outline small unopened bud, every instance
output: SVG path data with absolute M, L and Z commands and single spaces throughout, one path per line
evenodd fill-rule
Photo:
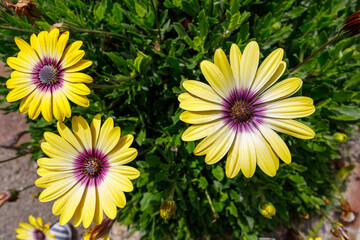
M 345 143 L 348 139 L 347 135 L 342 133 L 337 132 L 333 135 L 333 139 L 338 142 L 341 143 Z
M 347 18 L 343 23 L 342 28 L 341 27 L 342 32 L 351 36 L 354 36 L 360 33 L 360 10 L 358 10 Z
M 0 207 L 6 202 L 11 202 L 16 201 L 19 197 L 19 193 L 20 193 L 19 191 L 12 189 L 10 189 L 6 191 L 0 193 Z
M 108 240 L 110 231 L 115 221 L 107 218 L 105 219 L 104 219 L 100 225 L 95 226 L 91 228 L 83 235 L 83 239 L 86 240 Z
M 261 214 L 265 217 L 269 219 L 273 219 L 272 218 L 276 213 L 276 209 L 272 203 L 265 201 L 263 202 L 259 205 L 259 210 Z
M 272 25 L 272 29 L 275 30 L 279 30 L 281 27 L 281 22 L 276 22 Z
M 166 200 L 161 204 L 160 209 L 160 216 L 164 219 L 166 220 L 171 218 L 174 213 L 175 213 L 176 209 L 176 205 L 174 201 L 170 201 Z

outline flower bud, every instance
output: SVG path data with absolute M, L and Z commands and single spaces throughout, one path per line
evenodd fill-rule
M 108 240 L 110 239 L 109 236 L 110 231 L 115 221 L 107 218 L 103 220 L 101 224 L 96 226 L 89 229 L 89 231 L 84 234 L 83 237 L 84 240 Z
M 338 142 L 341 143 L 345 143 L 348 139 L 347 135 L 342 133 L 337 132 L 333 135 L 333 139 Z
M 357 11 L 351 15 L 344 21 L 341 29 L 344 34 L 347 34 L 351 36 L 354 36 L 360 33 L 360 10 Z
M 161 204 L 160 209 L 160 216 L 164 219 L 166 220 L 171 218 L 174 213 L 175 213 L 176 209 L 176 205 L 174 201 L 170 201 L 166 200 Z
M 0 207 L 6 202 L 12 202 L 17 200 L 19 196 L 19 191 L 12 189 L 10 189 L 6 191 L 0 193 Z
M 265 217 L 269 219 L 273 219 L 272 218 L 276 213 L 276 209 L 272 203 L 265 201 L 263 202 L 259 205 L 259 210 L 261 214 Z

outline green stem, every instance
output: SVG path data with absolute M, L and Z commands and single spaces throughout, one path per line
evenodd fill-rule
M 19 192 L 25 191 L 26 190 L 35 186 L 35 184 L 31 184 L 31 185 L 25 187 L 21 187 L 19 190 Z
M 120 79 L 106 78 L 103 80 L 107 81 L 112 80 L 110 81 L 119 82 L 123 82 L 125 81 L 134 79 L 140 75 L 136 74 L 135 75 L 128 77 L 127 77 Z
M 170 202 L 173 198 L 174 193 L 176 186 L 176 182 L 175 180 L 171 190 L 169 197 Z
M 36 33 L 33 31 L 24 29 L 13 27 L 8 26 L 0 25 L 0 29 L 4 29 L 18 31 L 32 33 Z
M 72 30 L 79 32 L 92 33 L 108 35 L 116 36 L 127 40 L 132 40 L 127 37 L 121 34 L 105 31 L 95 30 L 90 29 L 74 28 L 70 27 L 72 28 Z
M 260 197 L 261 198 L 261 202 L 264 202 L 265 200 L 264 194 L 262 189 L 259 183 L 255 182 L 256 185 L 259 191 Z
M 214 207 L 210 196 L 208 192 L 207 188 L 205 188 L 205 193 L 210 206 L 214 216 L 214 218 L 211 223 L 217 222 L 216 221 L 219 217 Z
M 290 70 L 290 74 L 291 73 L 297 69 L 298 68 L 305 63 L 319 52 L 325 48 L 327 46 L 336 40 L 337 40 L 340 35 L 337 34 L 326 43 L 323 45 L 317 50 L 310 55 L 297 65 L 292 69 Z

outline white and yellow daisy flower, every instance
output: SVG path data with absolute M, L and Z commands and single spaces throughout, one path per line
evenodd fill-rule
M 6 63 L 16 71 L 11 73 L 11 78 L 6 82 L 7 88 L 12 89 L 5 99 L 9 102 L 13 102 L 22 99 L 20 106 L 20 112 L 24 113 L 28 113 L 29 118 L 36 119 L 41 112 L 46 121 L 52 121 L 53 115 L 57 120 L 62 121 L 66 118 L 71 117 L 71 111 L 68 99 L 80 106 L 89 107 L 89 101 L 86 95 L 90 94 L 90 89 L 83 83 L 88 83 L 92 82 L 92 78 L 86 74 L 78 72 L 90 66 L 93 62 L 85 60 L 81 60 L 85 53 L 83 50 L 79 50 L 83 41 L 77 41 L 71 44 L 66 48 L 69 37 L 69 32 L 60 34 L 58 29 L 56 28 L 49 32 L 46 31 L 40 32 L 37 37 L 34 33 L 30 40 L 30 45 L 25 41 L 16 37 L 15 42 L 20 50 L 17 57 L 9 57 Z
M 282 61 L 284 50 L 280 49 L 273 51 L 258 68 L 259 58 L 259 45 L 254 41 L 248 44 L 242 55 L 238 46 L 233 44 L 230 51 L 230 65 L 225 54 L 220 48 L 215 51 L 214 63 L 204 60 L 200 66 L 202 73 L 210 85 L 197 81 L 192 80 L 184 81 L 183 85 L 187 92 L 179 95 L 180 108 L 187 110 L 180 115 L 181 120 L 192 125 L 182 134 L 182 141 L 192 141 L 204 138 L 194 149 L 194 155 L 206 155 L 205 160 L 206 164 L 215 164 L 227 154 L 226 167 L 226 175 L 231 178 L 235 177 L 241 170 L 245 177 L 250 178 L 254 174 L 257 164 L 268 176 L 275 176 L 279 165 L 279 157 L 286 163 L 291 163 L 291 155 L 287 146 L 274 130 L 302 139 L 312 139 L 315 135 L 314 131 L 307 126 L 292 119 L 308 116 L 316 111 L 311 98 L 301 96 L 288 98 L 302 87 L 302 80 L 298 78 L 290 78 L 273 85 L 285 71 L 286 63 Z
M 41 144 L 41 148 L 49 158 L 41 158 L 37 160 L 39 166 L 38 173 L 41 177 L 34 182 L 38 187 L 47 188 L 38 196 L 41 202 L 55 201 L 52 211 L 56 215 L 60 215 L 60 224 L 64 226 L 73 216 L 73 222 L 76 227 L 82 222 L 86 229 L 93 221 L 96 226 L 103 221 L 103 210 L 110 219 L 115 219 L 117 212 L 117 207 L 123 208 L 126 204 L 125 192 L 133 191 L 133 185 L 130 180 L 136 179 L 140 174 L 138 170 L 125 164 L 133 160 L 137 155 L 137 150 L 129 147 L 134 139 L 132 135 L 127 135 L 120 137 L 121 131 L 119 127 L 114 127 L 114 121 L 110 116 L 101 127 L 101 117 L 99 113 L 94 118 L 90 127 L 82 116 L 73 116 L 72 121 L 72 132 L 62 123 L 58 121 L 57 126 L 60 136 L 50 132 L 45 132 L 44 137 L 46 141 Z
M 29 222 L 31 223 L 20 222 L 19 225 L 22 228 L 16 228 L 15 231 L 17 232 L 16 239 L 33 240 L 50 240 L 55 238 L 55 234 L 49 234 L 49 225 L 47 224 L 43 225 L 42 219 L 39 216 L 36 220 L 31 214 L 29 217 Z

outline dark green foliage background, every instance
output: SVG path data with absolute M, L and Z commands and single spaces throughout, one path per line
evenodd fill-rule
M 187 79 L 205 81 L 198 64 L 204 59 L 212 60 L 214 51 L 220 47 L 228 54 L 232 43 L 237 43 L 242 51 L 249 41 L 255 40 L 259 43 L 261 51 L 261 61 L 277 47 L 285 49 L 285 59 L 289 70 L 326 42 L 337 33 L 344 19 L 360 7 L 356 0 L 269 1 L 181 0 L 150 1 L 138 0 L 110 1 L 37 0 L 45 16 L 37 22 L 35 29 L 25 16 L 15 17 L 13 11 L 1 6 L 0 25 L 15 27 L 21 30 L 0 29 L 0 57 L 4 62 L 8 56 L 16 56 L 18 50 L 13 39 L 15 35 L 29 42 L 31 32 L 37 33 L 49 29 L 52 24 L 66 21 L 64 28 L 70 30 L 70 41 L 83 40 L 82 49 L 86 51 L 85 59 L 93 61 L 93 65 L 84 71 L 95 79 L 91 85 L 90 108 L 83 108 L 72 104 L 72 115 L 81 115 L 90 122 L 96 113 L 101 113 L 104 119 L 111 116 L 122 130 L 122 134 L 134 134 L 136 140 L 133 145 L 139 150 L 139 156 L 131 164 L 141 171 L 141 177 L 134 181 L 134 191 L 126 194 L 129 203 L 119 216 L 119 221 L 143 232 L 143 239 L 202 239 L 206 237 L 230 236 L 234 239 L 256 239 L 277 230 L 278 225 L 297 228 L 303 220 L 298 215 L 313 214 L 320 209 L 326 210 L 324 199 L 330 199 L 333 204 L 338 204 L 338 188 L 342 183 L 332 160 L 339 158 L 339 149 L 331 136 L 336 132 L 352 133 L 351 124 L 358 123 L 360 116 L 359 107 L 360 57 L 357 37 L 339 39 L 292 74 L 287 70 L 282 78 L 299 77 L 305 82 L 298 94 L 313 97 L 317 109 L 315 113 L 302 121 L 312 127 L 317 134 L 313 140 L 301 140 L 281 134 L 289 146 L 294 163 L 280 165 L 277 175 L 271 179 L 258 169 L 253 178 L 247 179 L 240 173 L 235 179 L 228 179 L 224 173 L 225 160 L 212 166 L 206 165 L 203 158 L 192 155 L 196 142 L 181 142 L 181 135 L 188 125 L 180 121 L 177 97 L 184 90 L 180 84 Z M 55 121 L 49 123 L 40 117 L 30 123 L 32 153 L 34 161 L 43 155 L 39 147 L 44 131 L 57 132 Z M 175 180 L 176 186 L 174 197 L 177 207 L 175 215 L 168 221 L 163 220 L 158 213 L 162 201 L 167 199 Z M 276 216 L 271 220 L 264 218 L 258 211 L 258 206 L 261 201 L 259 187 L 264 193 L 266 200 L 274 204 L 277 210 Z M 206 195 L 207 190 L 219 218 L 214 224 L 210 222 L 215 218 Z M 4 109 L 8 111 L 18 111 L 19 101 Z M 6 96 L 8 91 L 3 83 L 0 87 L 0 95 Z M 119 82 L 115 80 L 135 76 L 130 80 Z M 111 33 L 95 33 L 88 30 L 106 31 Z M 70 119 L 64 122 L 69 125 Z

